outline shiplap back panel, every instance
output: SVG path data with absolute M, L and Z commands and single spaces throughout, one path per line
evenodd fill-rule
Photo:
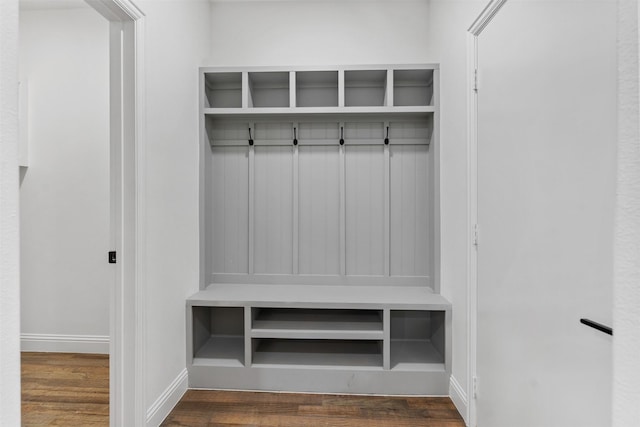
M 299 148 L 299 270 L 300 274 L 336 275 L 340 273 L 340 213 L 339 196 L 340 192 L 339 167 L 339 150 L 337 146 L 310 146 Z
M 375 141 L 382 142 L 384 139 L 384 122 L 347 122 L 344 126 L 344 136 L 348 143 L 357 143 L 360 141 Z
M 334 143 L 339 140 L 340 130 L 337 122 L 301 122 L 298 126 L 298 136 L 301 145 L 309 141 L 333 141 Z
M 213 269 L 214 273 L 248 273 L 248 222 L 249 218 L 248 195 L 248 147 L 212 147 L 212 154 L 213 158 L 211 180 L 213 202 L 212 206 L 213 238 L 212 247 Z
M 390 206 L 391 210 L 390 227 L 390 272 L 392 276 L 424 276 L 428 274 L 429 258 L 428 250 L 429 246 L 429 206 L 427 189 L 429 185 L 428 168 L 428 145 L 400 145 L 391 147 L 390 166 Z
M 300 146 L 272 145 L 269 141 L 288 141 L 292 136 L 292 123 L 255 123 L 255 138 L 268 144 L 253 146 L 213 146 L 207 164 L 207 190 L 206 215 L 212 217 L 206 229 L 211 274 L 265 275 L 310 275 L 339 277 L 350 276 L 376 276 L 394 278 L 423 278 L 428 283 L 433 266 L 430 246 L 434 238 L 432 211 L 434 164 L 429 145 L 415 143 L 417 137 L 421 142 L 425 127 L 410 123 L 393 123 L 396 132 L 390 146 L 362 142 L 383 140 L 385 131 L 383 122 L 344 122 L 346 145 L 304 145 L 302 137 L 317 140 L 336 137 L 340 129 L 337 123 L 298 123 Z M 245 137 L 245 123 L 235 123 L 219 127 L 218 136 L 232 140 Z M 411 143 L 401 144 L 405 137 Z M 341 193 L 346 197 L 341 205 Z
M 384 152 L 382 146 L 349 146 L 345 148 L 346 190 L 346 275 L 384 275 Z
M 255 139 L 260 140 L 285 140 L 292 141 L 293 137 L 293 132 L 291 123 L 283 122 L 267 122 L 265 123 L 259 123 L 255 124 Z
M 258 274 L 262 273 L 273 274 L 292 274 L 293 225 L 293 147 L 255 147 L 255 184 L 254 198 L 255 202 L 254 221 L 254 272 Z

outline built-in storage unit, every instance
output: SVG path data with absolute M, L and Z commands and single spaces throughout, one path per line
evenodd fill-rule
M 438 66 L 431 65 L 349 67 L 332 69 L 301 68 L 201 69 L 201 168 L 200 172 L 201 291 L 187 300 L 189 382 L 194 387 L 365 393 L 447 394 L 450 359 L 450 304 L 439 295 L 439 201 Z

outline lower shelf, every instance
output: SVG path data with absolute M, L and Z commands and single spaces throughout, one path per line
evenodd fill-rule
M 391 340 L 391 370 L 423 371 L 444 370 L 444 357 L 429 340 Z
M 193 365 L 212 366 L 244 367 L 244 336 L 212 336 L 197 350 L 193 360 Z
M 308 367 L 319 368 L 324 367 L 352 369 L 373 369 L 378 368 L 382 371 L 382 343 L 378 341 L 361 340 L 357 341 L 323 340 L 295 340 L 273 339 L 254 340 L 254 350 L 252 367 L 274 367 L 285 368 Z

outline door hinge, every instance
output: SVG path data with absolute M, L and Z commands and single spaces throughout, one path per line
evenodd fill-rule
M 477 247 L 479 243 L 479 228 L 478 224 L 474 224 L 473 231 L 473 235 L 472 239 L 473 241 L 473 245 Z
M 477 399 L 478 391 L 478 380 L 477 376 L 473 376 L 472 381 L 472 390 L 473 398 L 476 399 Z
M 113 264 L 117 263 L 116 262 L 116 251 L 111 251 L 109 252 L 108 253 L 108 263 Z
M 478 92 L 478 68 L 474 69 L 473 82 L 473 90 L 476 92 Z

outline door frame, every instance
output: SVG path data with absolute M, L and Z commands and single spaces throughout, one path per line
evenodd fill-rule
M 467 209 L 467 227 L 469 238 L 467 257 L 467 293 L 468 297 L 467 318 L 468 336 L 467 349 L 468 374 L 467 383 L 467 421 L 469 426 L 477 427 L 477 408 L 476 403 L 478 386 L 477 371 L 477 340 L 478 332 L 477 317 L 478 295 L 478 252 L 480 228 L 478 222 L 478 110 L 479 66 L 478 49 L 479 37 L 505 4 L 507 0 L 491 0 L 485 7 L 468 29 L 467 36 L 467 79 L 468 83 L 467 98 L 467 184 L 468 188 Z
M 145 387 L 145 293 L 145 206 L 144 167 L 145 163 L 144 52 L 144 13 L 130 0 L 84 0 L 94 9 L 109 21 L 109 69 L 110 115 L 110 155 L 111 249 L 116 251 L 115 282 L 110 295 L 110 406 L 110 426 L 146 426 Z

